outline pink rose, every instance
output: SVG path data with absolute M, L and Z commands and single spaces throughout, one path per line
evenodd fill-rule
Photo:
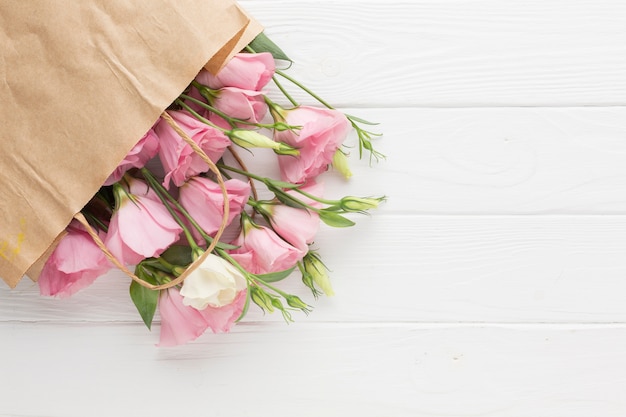
M 275 61 L 270 53 L 265 52 L 263 53 L 242 53 L 236 54 L 218 74 L 214 76 L 204 69 L 196 76 L 196 81 L 213 89 L 219 89 L 223 87 L 234 87 L 246 90 L 260 91 L 273 77 L 275 69 Z
M 209 167 L 198 154 L 194 152 L 190 145 L 183 140 L 165 120 L 161 119 L 156 125 L 154 129 L 160 141 L 159 156 L 166 173 L 163 184 L 167 187 L 171 181 L 177 186 L 181 186 L 188 178 L 207 171 Z M 207 155 L 211 161 L 215 162 L 220 159 L 226 147 L 230 145 L 230 140 L 219 130 L 201 122 L 187 112 L 181 111 L 168 111 L 170 115 L 181 128 Z
M 301 106 L 284 112 L 285 123 L 294 126 L 301 126 L 301 129 L 293 131 L 275 131 L 274 138 L 277 142 L 283 142 L 301 151 L 299 156 L 289 156 L 279 155 L 278 158 L 282 179 L 294 183 L 302 183 L 317 176 L 327 170 L 328 166 L 332 161 L 335 152 L 345 139 L 350 129 L 350 122 L 340 111 Z
M 159 147 L 159 140 L 154 131 L 150 129 L 131 150 L 105 182 L 105 186 L 111 185 L 120 180 L 126 171 L 132 168 L 141 168 L 158 153 Z
M 212 106 L 231 117 L 243 120 L 252 123 L 259 123 L 263 118 L 267 112 L 268 107 L 263 98 L 263 93 L 259 92 L 231 87 L 225 87 L 217 91 L 217 97 L 212 101 Z M 223 128 L 231 130 L 231 126 L 227 121 L 216 114 L 212 113 L 207 113 L 210 121 Z M 253 126 L 245 124 L 239 124 L 239 128 L 252 128 Z
M 179 193 L 179 202 L 185 209 L 203 229 L 207 234 L 211 235 L 215 233 L 220 227 L 223 215 L 223 206 L 224 198 L 219 184 L 207 178 L 197 176 L 190 179 L 180 187 Z M 225 185 L 229 201 L 229 211 L 228 224 L 241 213 L 250 195 L 250 187 L 249 183 L 237 179 L 225 180 Z
M 145 258 L 158 256 L 171 245 L 177 241 L 182 229 L 173 218 L 163 203 L 155 200 L 154 192 L 141 180 L 129 178 L 128 182 L 130 186 L 120 185 L 115 188 L 116 208 L 113 213 L 104 243 L 110 251 L 117 259 L 126 264 L 135 265 Z
M 177 288 L 171 288 L 161 292 L 159 299 L 159 310 L 161 318 L 160 341 L 159 346 L 174 346 L 186 343 L 195 339 L 205 332 L 207 328 L 211 328 L 214 332 L 227 332 L 241 314 L 246 298 L 246 290 L 240 291 L 232 303 L 219 307 L 207 307 L 202 310 L 198 310 L 191 306 L 183 305 L 184 300 Z
M 161 291 L 158 305 L 161 318 L 160 339 L 159 346 L 174 346 L 186 343 L 195 339 L 201 335 L 208 328 L 208 324 L 201 313 L 193 307 L 183 305 L 183 298 L 180 294 L 178 288 L 171 288 L 165 291 Z
M 74 220 L 67 228 L 67 234 L 63 237 L 46 262 L 38 280 L 41 295 L 65 297 L 70 296 L 81 289 L 91 285 L 95 279 L 109 270 L 111 265 L 102 251 L 93 241 L 82 225 Z
M 294 266 L 306 254 L 302 250 L 293 246 L 282 239 L 271 229 L 266 227 L 253 224 L 250 220 L 244 220 L 242 230 L 239 236 L 232 244 L 240 247 L 230 252 L 231 256 L 245 269 L 249 272 L 255 274 L 263 274 L 285 270 Z

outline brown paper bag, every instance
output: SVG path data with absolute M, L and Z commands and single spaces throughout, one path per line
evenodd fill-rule
M 215 72 L 236 52 L 253 39 L 261 30 L 232 0 L 150 0 L 95 0 L 75 2 L 54 2 L 42 0 L 32 0 L 25 2 L 0 2 L 0 42 L 2 49 L 0 60 L 0 113 L 3 126 L 0 143 L 0 276 L 13 288 L 30 267 L 29 276 L 35 279 L 52 245 L 73 217 L 90 199 L 126 154 L 203 67 Z

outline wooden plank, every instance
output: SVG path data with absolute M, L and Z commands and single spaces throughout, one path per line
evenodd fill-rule
M 240 3 L 266 26 L 266 32 L 296 61 L 290 73 L 337 106 L 369 105 L 374 107 L 437 106 L 519 106 L 626 105 L 626 3 L 619 0 L 585 0 L 574 2 L 565 0 L 531 1 L 465 0 L 365 1 L 245 0 Z M 296 99 L 304 101 L 304 94 L 296 93 Z
M 389 199 L 384 208 L 385 213 L 453 214 L 626 214 L 626 193 L 618 191 L 626 188 L 626 107 L 610 108 L 507 108 L 471 109 L 347 109 L 347 111 L 382 124 L 373 130 L 384 133 L 384 137 L 375 141 L 376 147 L 387 156 L 386 160 L 370 166 L 368 160 L 359 161 L 354 134 L 349 141 L 354 176 L 348 183 L 335 174 L 326 175 L 327 195 L 335 197 L 346 195 L 388 195 Z
M 180 415 L 247 416 L 388 416 L 400 417 L 497 415 L 504 417 L 532 416 L 573 417 L 595 415 L 622 417 L 626 406 L 622 385 L 626 368 L 626 326 L 555 326 L 359 325 L 337 324 L 311 325 L 245 325 L 228 335 L 207 335 L 183 348 L 155 349 L 155 337 L 140 332 L 137 325 L 113 324 L 99 325 L 18 324 L 0 323 L 3 342 L 0 346 L 0 416 L 55 417 L 109 416 L 113 415 L 164 416 Z
M 626 322 L 626 305 L 623 292 L 626 282 L 626 216 L 422 216 L 381 214 L 370 218 L 360 218 L 356 227 L 349 229 L 322 229 L 315 244 L 329 268 L 337 295 L 315 301 L 294 275 L 279 285 L 286 290 L 300 295 L 317 308 L 308 316 L 294 314 L 297 322 L 522 322 L 603 323 Z M 67 300 L 39 298 L 35 284 L 24 281 L 14 290 L 0 288 L 0 322 L 139 322 L 139 317 L 128 297 L 128 280 L 117 273 L 100 278 L 95 285 Z M 246 322 L 282 322 L 280 315 L 262 316 L 256 307 L 252 307 Z

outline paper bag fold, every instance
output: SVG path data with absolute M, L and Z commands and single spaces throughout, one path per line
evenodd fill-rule
M 31 278 L 36 278 L 47 251 L 74 216 L 90 199 L 126 154 L 158 118 L 159 114 L 178 96 L 203 66 L 214 72 L 223 66 L 226 60 L 252 39 L 260 30 L 233 0 L 150 0 L 95 0 L 75 2 L 56 2 L 33 0 L 26 2 L 0 2 L 0 95 L 0 115 L 3 125 L 0 142 L 0 275 L 12 288 L 32 265 Z

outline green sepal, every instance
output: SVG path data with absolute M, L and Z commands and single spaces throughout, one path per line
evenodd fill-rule
M 349 227 L 354 225 L 356 223 L 334 212 L 325 211 L 321 209 L 319 212 L 320 218 L 324 223 L 332 227 Z
M 329 206 L 324 208 L 323 211 L 330 212 L 344 212 L 344 211 L 340 205 L 336 204 Z
M 255 37 L 249 45 L 250 48 L 256 52 L 267 52 L 271 53 L 274 58 L 278 60 L 282 60 L 289 61 L 290 63 L 294 62 L 271 40 L 269 38 L 264 32 L 262 32 Z
M 267 283 L 271 283 L 280 281 L 284 279 L 290 275 L 294 270 L 295 266 L 291 268 L 286 270 L 265 274 L 253 275 L 261 281 Z
M 150 330 L 151 328 L 152 321 L 156 311 L 159 294 L 159 290 L 152 290 L 141 285 L 134 281 L 132 281 L 129 290 L 130 296 L 145 324 Z M 156 284 L 156 281 L 148 277 L 147 274 L 142 274 L 141 278 L 152 284 Z
M 289 195 L 285 193 L 280 192 L 278 192 L 274 194 L 278 200 L 285 205 L 294 208 L 306 208 L 306 206 L 296 198 Z

